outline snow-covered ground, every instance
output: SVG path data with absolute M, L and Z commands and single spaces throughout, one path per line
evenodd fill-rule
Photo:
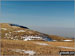
M 59 46 L 58 47 L 62 48 L 71 49 L 75 49 L 75 48 L 71 47 Z
M 21 38 L 24 38 L 24 41 L 32 40 L 37 39 L 42 39 L 42 37 L 36 36 L 26 36 Z
M 16 49 L 12 49 L 12 51 L 22 53 L 29 54 L 29 56 L 31 56 L 35 54 L 36 54 L 36 52 L 31 50 L 26 50 Z
M 58 40 L 54 40 L 52 41 L 56 41 Z
M 62 40 L 65 41 L 74 41 L 72 40 Z
M 5 33 L 5 36 L 9 35 L 7 34 L 9 33 Z
M 23 52 L 26 53 L 30 55 L 34 55 L 36 52 L 28 50 Z
M 23 30 L 17 30 L 19 31 L 14 31 L 17 32 L 26 32 Z
M 42 45 L 48 46 L 47 45 L 49 44 L 45 43 L 35 42 L 35 44 Z
M 3 30 L 7 30 L 7 28 L 0 28 Z

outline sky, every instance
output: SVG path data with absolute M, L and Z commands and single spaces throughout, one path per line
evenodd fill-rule
M 74 35 L 74 2 L 72 1 L 2 1 L 1 4 L 1 13 L 0 22 L 3 23 L 13 23 L 26 26 L 32 29 L 42 32 L 50 34 L 54 34 L 64 36 L 68 36 L 73 37 Z

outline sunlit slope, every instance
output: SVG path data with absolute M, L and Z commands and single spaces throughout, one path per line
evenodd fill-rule
M 59 56 L 59 51 L 75 51 L 74 44 L 74 42 L 54 42 L 40 41 L 29 41 L 15 40 L 10 40 L 2 39 L 0 40 L 1 46 L 1 54 L 4 55 L 31 55 L 30 53 L 26 53 L 23 51 L 31 51 L 34 53 L 32 55 L 58 55 Z M 65 48 L 66 47 L 68 48 Z M 7 53 L 7 51 L 8 51 L 8 52 Z
M 7 23 L 0 23 L 1 29 L 1 38 L 6 39 L 19 40 L 40 40 L 51 41 L 56 40 L 57 41 L 70 40 L 74 40 L 72 39 L 71 39 L 59 36 L 54 35 L 50 35 L 38 32 L 38 31 L 31 30 L 30 28 L 23 26 L 18 25 L 14 24 L 16 25 L 13 24 L 11 25 Z M 12 26 L 13 25 L 15 26 Z

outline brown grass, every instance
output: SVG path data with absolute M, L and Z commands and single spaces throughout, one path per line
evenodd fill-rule
M 28 35 L 29 36 L 30 35 L 34 35 L 32 36 L 37 35 L 39 35 L 37 36 L 42 35 L 47 36 L 51 39 L 55 40 L 60 41 L 68 39 L 69 39 L 71 38 L 60 37 L 62 36 L 50 35 L 46 34 L 38 32 L 39 31 L 35 31 L 30 29 L 26 29 L 15 26 L 16 27 L 11 26 L 7 23 L 0 23 L 1 27 L 2 28 L 6 28 L 8 30 L 1 30 L 1 38 L 5 39 L 3 38 L 6 37 L 13 37 L 17 36 L 17 39 L 21 39 L 21 36 Z M 14 31 L 19 31 L 17 30 L 24 30 L 26 32 L 16 32 Z M 6 32 L 7 33 L 10 35 L 12 36 L 5 36 Z M 11 34 L 8 33 L 11 32 Z M 71 40 L 73 40 L 72 38 Z
M 61 37 L 59 36 L 43 34 L 45 35 L 54 40 L 58 40 L 55 42 L 41 41 L 42 40 L 37 41 L 39 40 L 31 41 L 24 41 L 20 39 L 21 36 L 26 35 L 38 35 L 42 34 L 44 33 L 42 33 L 28 29 L 24 29 L 19 27 L 13 27 L 6 23 L 0 23 L 0 24 L 2 28 L 6 28 L 9 30 L 4 31 L 6 30 L 1 30 L 1 37 L 0 41 L 1 45 L 1 55 L 4 55 L 2 56 L 7 55 L 7 56 L 10 55 L 8 56 L 13 55 L 24 55 L 24 56 L 28 55 L 28 54 L 16 52 L 14 51 L 12 51 L 12 49 L 16 49 L 27 50 L 32 50 L 36 52 L 35 56 L 36 54 L 38 56 L 39 55 L 43 55 L 41 56 L 46 55 L 54 55 L 57 56 L 55 55 L 59 56 L 59 51 L 75 51 L 75 49 L 73 49 L 59 48 L 58 46 L 72 47 L 74 48 L 74 41 L 72 42 L 61 42 L 61 40 L 70 39 L 68 38 Z M 9 38 L 14 37 L 15 37 L 16 35 L 19 40 L 15 40 L 7 39 L 8 38 L 4 39 L 4 37 L 9 37 L 11 37 Z M 45 43 L 49 45 L 47 46 L 45 46 L 36 44 L 36 42 Z M 23 32 L 17 33 L 13 31 L 17 31 L 18 30 L 23 30 L 27 32 L 25 32 L 21 33 Z M 12 33 L 7 36 L 5 36 L 5 33 L 9 33 L 10 32 Z
M 25 54 L 11 51 L 11 49 L 17 49 L 28 50 L 32 50 L 36 52 L 35 56 L 36 55 L 60 55 L 58 54 L 59 52 L 60 51 L 75 51 L 75 50 L 71 49 L 59 48 L 56 46 L 62 46 L 73 47 L 74 45 L 73 44 L 75 43 L 71 42 L 48 42 L 44 41 L 46 42 L 42 41 L 29 41 L 15 40 L 11 40 L 1 39 L 0 43 L 1 41 L 1 54 L 4 55 L 27 55 L 29 54 Z M 46 46 L 35 44 L 37 42 L 50 44 L 47 46 Z

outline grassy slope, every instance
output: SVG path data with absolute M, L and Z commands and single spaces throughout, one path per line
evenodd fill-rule
M 58 40 L 58 42 L 47 42 L 47 41 L 22 41 L 22 40 L 10 40 L 10 39 L 8 40 L 3 38 L 5 36 L 5 33 L 13 32 L 11 34 L 13 34 L 13 36 L 9 36 L 11 38 L 11 37 L 14 37 L 15 35 L 18 36 L 19 39 L 19 36 L 25 35 L 26 34 L 26 35 L 30 35 L 31 34 L 31 35 L 35 35 L 36 34 L 36 35 L 39 35 L 40 33 L 36 31 L 34 31 L 29 29 L 23 29 L 23 28 L 19 28 L 19 27 L 12 27 L 11 26 L 5 23 L 2 23 L 2 24 L 0 23 L 0 24 L 2 28 L 7 28 L 8 30 L 5 31 L 5 30 L 1 30 L 1 37 L 2 39 L 0 39 L 0 43 L 1 43 L 1 53 L 2 55 L 28 55 L 28 54 L 24 54 L 24 53 L 18 53 L 18 52 L 11 51 L 11 49 L 23 49 L 23 50 L 32 50 L 35 51 L 36 53 L 35 55 L 53 55 L 54 54 L 54 55 L 58 55 L 58 53 L 59 51 L 73 51 L 73 49 L 65 49 L 65 48 L 59 48 L 58 46 L 74 47 L 74 42 L 61 42 L 61 40 L 65 40 L 66 38 L 63 37 L 60 37 L 60 36 L 55 36 L 55 35 L 47 35 L 46 33 L 45 35 L 49 36 L 51 38 L 55 40 Z M 35 44 L 37 42 L 50 44 L 48 46 L 38 45 L 38 44 Z M 24 31 L 27 31 L 25 33 L 23 32 L 23 33 L 15 33 L 14 31 L 17 31 L 17 30 L 24 30 Z M 9 34 L 10 35 L 10 34 Z M 8 37 L 8 36 L 7 36 Z
M 0 43 L 1 41 L 1 54 L 4 55 L 28 55 L 26 54 L 20 53 L 11 51 L 11 49 L 17 49 L 28 50 L 32 50 L 36 52 L 35 56 L 36 55 L 58 55 L 59 51 L 73 51 L 73 49 L 70 49 L 60 48 L 56 46 L 61 46 L 74 47 L 74 42 L 48 42 L 44 41 L 46 42 L 42 41 L 29 41 L 15 40 L 11 40 L 1 39 Z M 47 45 L 49 46 L 45 46 L 36 44 L 36 42 L 45 43 L 49 44 Z M 74 50 L 75 52 L 75 49 Z
M 9 32 L 11 32 L 12 36 L 9 36 L 10 37 L 18 36 L 18 40 L 19 39 L 21 39 L 19 37 L 25 35 L 41 35 L 41 34 L 45 35 L 54 40 L 55 40 L 59 41 L 68 39 L 70 38 L 65 38 L 60 36 L 52 35 L 48 35 L 43 33 L 37 32 L 39 31 L 34 31 L 30 29 L 25 29 L 18 27 L 15 26 L 15 27 L 10 26 L 8 23 L 0 23 L 2 29 L 3 28 L 7 28 L 9 30 L 4 31 L 6 30 L 1 30 L 1 35 L 2 33 L 1 37 L 4 38 L 5 37 L 5 33 L 8 33 L 10 35 Z M 15 33 L 17 32 L 14 32 L 20 30 L 24 30 L 26 32 L 21 32 Z

